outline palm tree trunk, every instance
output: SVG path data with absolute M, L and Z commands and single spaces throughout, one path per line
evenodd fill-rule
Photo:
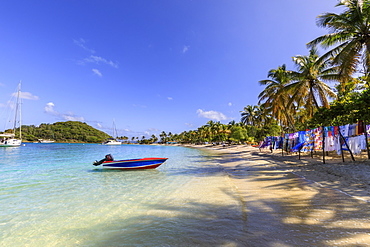
M 315 105 L 318 110 L 319 108 L 319 106 L 316 99 L 314 95 L 313 88 L 313 83 L 314 82 L 310 81 L 310 93 L 313 99 Z
M 293 123 L 292 122 L 292 121 L 289 115 L 288 114 L 287 109 L 284 103 L 283 105 L 284 109 L 284 113 L 287 119 L 289 124 L 292 128 L 294 131 L 295 133 L 296 131 L 296 129 Z

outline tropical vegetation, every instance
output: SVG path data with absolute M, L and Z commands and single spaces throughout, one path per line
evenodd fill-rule
M 111 136 L 84 123 L 77 121 L 69 121 L 65 122 L 58 122 L 51 124 L 47 124 L 43 123 L 38 126 L 30 125 L 31 126 L 22 125 L 22 137 L 23 141 L 35 142 L 40 139 L 47 140 L 53 140 L 56 142 L 60 142 L 75 143 L 79 142 L 90 143 L 97 143 L 102 142 L 111 137 Z M 19 127 L 16 131 L 16 134 L 19 134 Z M 7 130 L 4 132 L 8 132 L 12 130 Z
M 288 70 L 285 64 L 269 71 L 266 79 L 259 81 L 260 85 L 265 87 L 259 95 L 258 105 L 247 105 L 241 112 L 241 121 L 238 125 L 238 130 L 225 124 L 226 128 L 230 133 L 224 132 L 220 126 L 215 129 L 213 122 L 212 127 L 208 124 L 186 134 L 184 140 L 192 142 L 221 141 L 251 142 L 260 140 L 269 135 L 277 135 L 285 133 L 290 133 L 319 126 L 340 125 L 362 121 L 370 122 L 370 0 L 341 0 L 335 7 L 344 7 L 344 11 L 340 14 L 328 13 L 318 16 L 317 25 L 328 29 L 329 33 L 321 36 L 307 43 L 308 55 L 299 55 L 292 58 L 292 62 L 296 66 L 296 70 Z M 318 50 L 319 46 L 327 51 L 320 57 Z M 334 87 L 326 83 L 335 83 Z M 240 128 L 244 130 L 240 133 Z
M 278 122 L 282 132 L 292 132 L 325 125 L 339 125 L 353 123 L 362 120 L 369 122 L 370 118 L 369 77 L 370 53 L 370 0 L 342 0 L 335 6 L 346 8 L 341 14 L 328 13 L 318 16 L 317 21 L 318 26 L 327 28 L 329 33 L 308 42 L 309 55 L 292 57 L 297 70 L 287 70 L 285 65 L 280 66 L 276 69 L 269 70 L 268 79 L 259 81 L 261 85 L 266 87 L 259 95 L 259 106 L 264 106 L 264 115 L 270 114 Z M 328 50 L 321 57 L 318 53 L 318 46 Z M 333 88 L 328 85 L 329 81 L 336 84 Z M 259 113 L 255 110 L 254 115 Z
M 193 143 L 197 144 L 212 143 L 254 143 L 269 135 L 277 135 L 299 131 L 319 126 L 340 125 L 361 121 L 370 122 L 370 0 L 340 0 L 336 6 L 345 9 L 341 14 L 325 13 L 317 17 L 317 25 L 327 29 L 328 33 L 317 38 L 307 43 L 308 55 L 298 55 L 291 58 L 296 70 L 288 70 L 285 64 L 279 66 L 267 72 L 267 79 L 260 80 L 259 84 L 265 87 L 258 96 L 259 100 L 257 105 L 248 105 L 240 112 L 241 116 L 240 122 L 231 121 L 227 125 L 217 121 L 210 121 L 195 130 L 185 131 L 178 134 L 162 131 L 158 137 L 152 135 L 149 139 L 145 136 L 129 138 L 125 136 L 119 138 L 126 142 L 135 142 L 146 144 L 157 142 L 162 143 Z M 42 124 L 38 127 L 32 126 L 23 126 L 23 132 L 26 140 L 49 139 L 51 138 L 62 142 L 101 142 L 110 136 L 83 123 L 75 122 L 64 122 L 66 123 Z M 320 56 L 318 47 L 324 49 L 324 54 Z M 334 83 L 332 87 L 329 83 Z

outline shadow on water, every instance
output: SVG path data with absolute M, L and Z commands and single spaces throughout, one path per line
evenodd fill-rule
M 104 247 L 102 246 L 245 246 L 244 238 L 246 233 L 243 228 L 243 224 L 239 222 L 235 224 L 239 219 L 240 212 L 226 207 L 209 204 L 201 204 L 193 202 L 189 202 L 185 207 L 179 207 L 167 205 L 150 204 L 146 205 L 148 211 L 146 215 L 135 217 L 121 219 L 111 222 L 107 225 L 104 223 L 100 225 L 96 225 L 90 230 L 98 232 L 104 227 L 104 235 L 83 243 L 83 245 Z

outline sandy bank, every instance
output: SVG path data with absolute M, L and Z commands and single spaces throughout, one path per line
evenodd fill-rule
M 221 154 L 228 154 L 227 156 L 223 155 L 225 159 L 236 158 L 247 158 L 252 155 L 256 160 L 271 161 L 270 166 L 277 166 L 302 177 L 321 186 L 338 190 L 358 199 L 370 202 L 370 163 L 365 152 L 355 157 L 356 161 L 353 162 L 347 153 L 343 164 L 341 156 L 331 154 L 325 158 L 325 164 L 323 164 L 322 153 L 318 152 L 312 157 L 308 154 L 302 155 L 300 160 L 298 154 L 282 155 L 280 151 L 275 151 L 271 154 L 270 150 L 264 149 L 260 149 L 245 145 L 222 146 L 202 145 L 189 145 L 187 147 L 200 148 Z
M 230 183 L 234 188 L 242 203 L 245 220 L 243 226 L 245 230 L 239 241 L 247 246 L 368 246 L 370 239 L 369 231 L 370 227 L 370 195 L 369 191 L 370 166 L 368 161 L 349 162 L 348 156 L 345 163 L 341 163 L 341 159 L 328 159 L 327 164 L 322 163 L 320 156 L 311 157 L 305 155 L 300 161 L 296 155 L 283 156 L 278 152 L 272 153 L 268 150 L 261 150 L 247 146 L 229 146 L 225 147 L 211 146 L 194 146 L 209 151 L 215 165 L 221 166 L 230 179 Z

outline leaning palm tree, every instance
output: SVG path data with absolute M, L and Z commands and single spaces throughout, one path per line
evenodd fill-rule
M 287 90 L 286 86 L 290 85 L 291 79 L 291 71 L 286 71 L 286 65 L 284 64 L 277 69 L 273 69 L 269 71 L 268 76 L 270 79 L 262 80 L 258 83 L 267 87 L 259 94 L 259 104 L 263 103 L 264 109 L 268 109 L 271 111 L 271 115 L 284 125 L 295 131 L 294 121 L 293 120 L 292 115 L 294 115 L 295 109 L 294 105 L 291 101 L 291 93 Z
M 308 47 L 314 47 L 318 44 L 321 44 L 325 48 L 334 47 L 323 56 L 325 58 L 334 57 L 333 63 L 339 65 L 341 74 L 344 77 L 348 77 L 355 73 L 360 65 L 363 65 L 364 73 L 368 84 L 370 84 L 369 78 L 370 60 L 370 0 L 343 0 L 335 6 L 338 7 L 346 7 L 346 10 L 342 14 L 328 13 L 318 16 L 317 25 L 329 29 L 330 33 L 319 37 L 308 43 Z
M 314 112 L 321 106 L 325 107 L 329 107 L 329 98 L 335 99 L 336 95 L 334 92 L 324 81 L 336 81 L 340 79 L 340 75 L 338 73 L 338 67 L 332 66 L 331 59 L 324 59 L 320 58 L 316 48 L 311 48 L 309 56 L 300 56 L 293 57 L 293 62 L 297 65 L 298 71 L 296 72 L 292 72 L 293 82 L 285 88 L 293 93 L 291 100 L 296 102 L 298 107 L 303 105 L 308 111 L 309 116 L 312 116 Z

